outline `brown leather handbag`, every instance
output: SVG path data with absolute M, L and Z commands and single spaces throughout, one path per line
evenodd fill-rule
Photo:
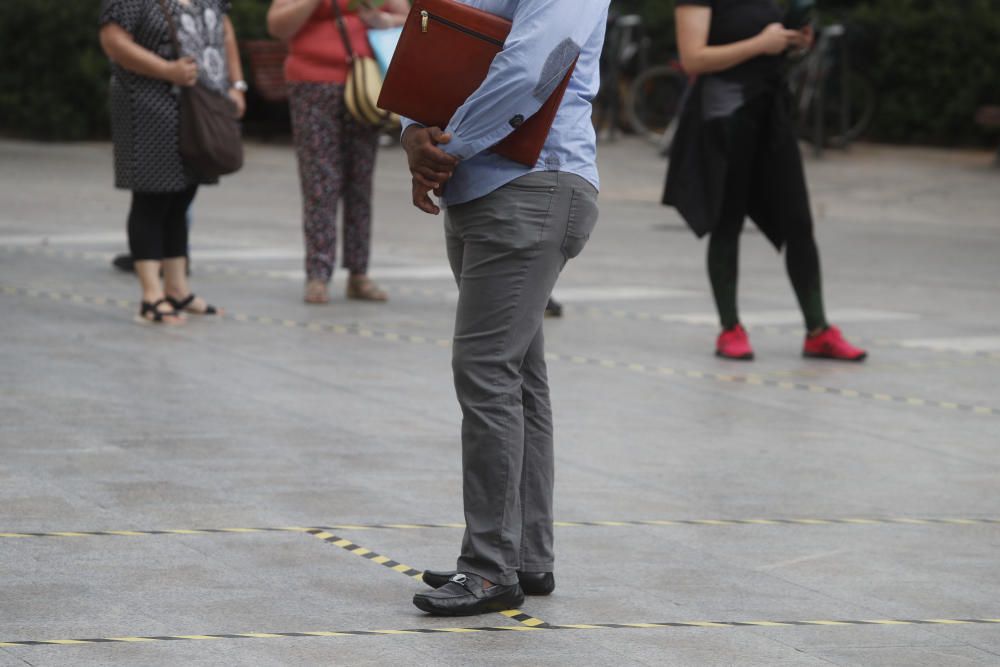
M 236 105 L 225 95 L 197 83 L 193 86 L 181 88 L 180 106 L 179 151 L 185 164 L 201 177 L 211 180 L 236 172 L 242 168 L 244 159 L 240 124 Z M 161 8 L 168 23 L 177 56 L 182 54 L 175 20 L 164 0 L 159 0 Z
M 378 106 L 414 120 L 426 126 L 445 127 L 455 112 L 484 81 L 495 57 L 503 48 L 512 27 L 510 20 L 452 0 L 415 0 L 384 82 Z M 530 167 L 535 166 L 546 141 L 575 68 L 574 63 L 561 83 L 537 113 L 525 121 L 503 141 L 492 148 L 493 152 Z

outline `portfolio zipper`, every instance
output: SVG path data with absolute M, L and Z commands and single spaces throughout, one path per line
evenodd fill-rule
M 430 14 L 427 10 L 421 11 L 421 32 L 427 33 L 429 29 L 429 22 L 433 21 L 455 30 L 462 32 L 471 36 L 503 48 L 504 42 L 470 29 L 457 23 L 441 17 Z

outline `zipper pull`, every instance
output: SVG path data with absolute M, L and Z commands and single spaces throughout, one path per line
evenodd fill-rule
M 421 13 L 421 33 L 428 33 L 429 21 L 429 12 L 424 9 Z

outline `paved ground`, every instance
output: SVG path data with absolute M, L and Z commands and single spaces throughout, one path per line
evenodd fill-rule
M 194 237 L 195 288 L 230 311 L 226 319 L 167 330 L 133 324 L 137 287 L 107 263 L 122 248 L 126 195 L 112 191 L 109 146 L 0 143 L 0 447 L 0 665 L 419 665 L 1000 665 L 1000 401 L 996 377 L 1000 364 L 1000 172 L 986 168 L 992 155 L 862 147 L 809 166 L 832 317 L 873 352 L 863 367 L 811 362 L 799 358 L 800 325 L 780 262 L 758 233 L 744 236 L 742 303 L 760 359 L 751 365 L 729 365 L 710 356 L 716 326 L 702 267 L 704 249 L 670 212 L 656 205 L 663 166 L 645 145 L 625 142 L 604 148 L 603 222 L 584 256 L 568 270 L 556 292 L 567 302 L 566 318 L 546 324 L 558 431 L 558 589 L 554 597 L 526 601 L 522 615 L 440 621 L 423 616 L 409 604 L 418 570 L 452 563 L 460 535 L 458 412 L 450 387 L 448 342 L 455 291 L 445 267 L 439 222 L 411 211 L 399 153 L 382 154 L 374 274 L 393 294 L 387 307 L 337 302 L 323 309 L 303 305 L 294 157 L 286 146 L 253 146 L 245 172 L 198 198 Z

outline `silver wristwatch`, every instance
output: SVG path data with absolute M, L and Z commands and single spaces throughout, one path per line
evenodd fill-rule
M 231 87 L 232 88 L 240 92 L 245 93 L 248 91 L 249 87 L 245 80 L 240 80 L 232 82 Z

